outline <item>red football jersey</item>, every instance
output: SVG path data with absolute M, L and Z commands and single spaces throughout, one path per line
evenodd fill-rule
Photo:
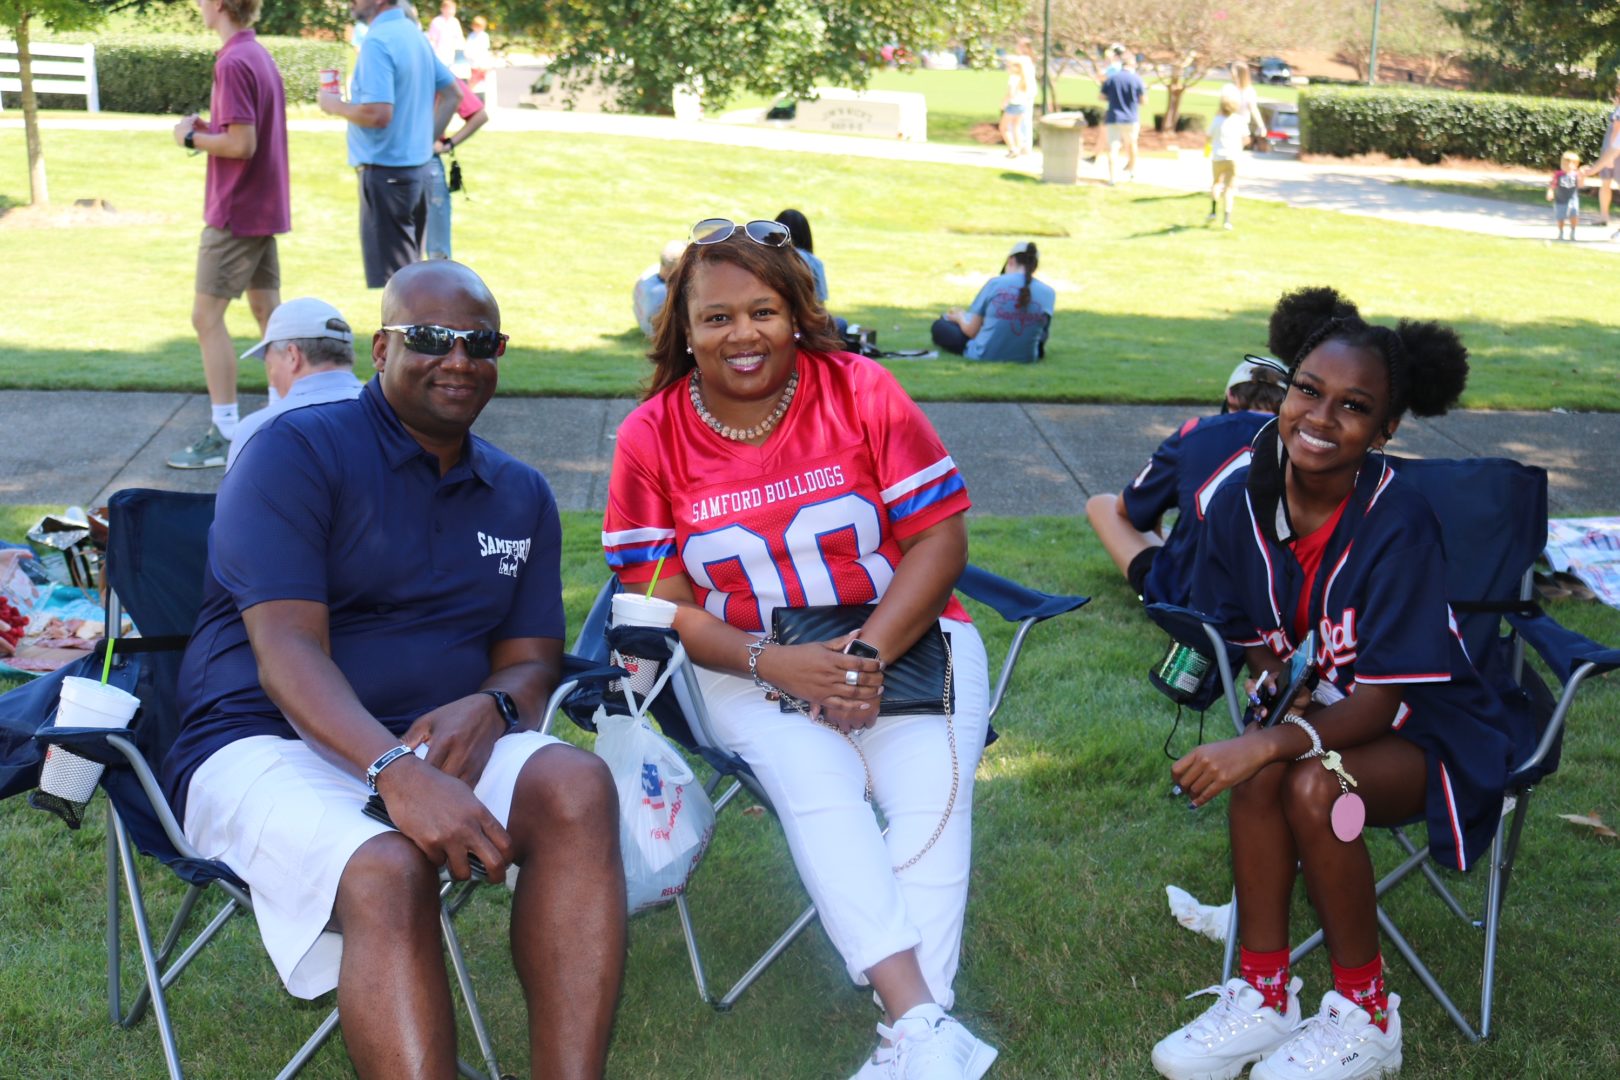
M 971 506 L 962 478 L 925 415 L 881 365 L 852 353 L 799 353 L 797 394 L 781 424 L 759 448 L 724 438 L 699 419 L 689 400 L 689 379 L 682 379 L 633 411 L 619 428 L 602 538 L 608 563 L 625 583 L 648 582 L 660 557 L 667 559 L 664 572 L 685 572 L 705 609 L 744 631 L 763 632 L 775 607 L 873 603 L 884 594 L 902 554 L 897 542 Z M 968 619 L 954 595 L 943 613 L 952 619 Z

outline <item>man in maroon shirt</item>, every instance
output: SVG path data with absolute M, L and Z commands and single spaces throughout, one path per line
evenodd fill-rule
M 223 44 L 216 56 L 209 120 L 203 122 L 194 114 L 181 119 L 174 128 L 174 141 L 191 152 L 208 154 L 203 231 L 199 248 L 192 325 L 197 332 L 212 409 L 211 426 L 196 442 L 167 459 L 174 468 L 223 467 L 239 415 L 236 400 L 237 357 L 223 318 L 230 301 L 245 292 L 263 335 L 269 316 L 279 303 L 280 275 L 275 235 L 291 230 L 284 87 L 276 64 L 250 28 L 260 14 L 260 0 L 197 0 L 206 26 L 218 34 Z

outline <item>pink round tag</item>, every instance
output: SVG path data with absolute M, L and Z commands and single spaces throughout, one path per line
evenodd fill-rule
M 1366 816 L 1363 800 L 1355 793 L 1343 793 L 1335 800 L 1331 808 L 1331 823 L 1334 834 L 1340 840 L 1347 843 L 1356 839 L 1362 832 L 1365 824 Z

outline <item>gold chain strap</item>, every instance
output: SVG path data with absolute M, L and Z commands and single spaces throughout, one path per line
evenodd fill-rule
M 946 807 L 932 834 L 920 850 L 905 862 L 891 868 L 896 873 L 902 872 L 917 864 L 941 837 L 953 812 L 960 784 L 960 769 L 952 714 L 949 701 L 953 676 L 953 654 L 947 635 L 945 648 L 946 656 L 945 689 L 942 701 L 951 765 L 951 785 Z M 864 799 L 869 804 L 873 802 L 873 783 L 869 764 L 861 747 L 851 734 L 818 717 L 812 721 L 840 733 L 855 751 L 862 764 L 865 777 Z M 795 699 L 784 696 L 794 707 L 808 716 L 810 712 Z

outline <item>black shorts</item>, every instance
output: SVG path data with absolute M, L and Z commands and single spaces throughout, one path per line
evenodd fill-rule
M 427 179 L 425 166 L 397 167 L 367 165 L 360 167 L 360 229 L 362 253 L 367 285 L 371 288 L 383 288 L 396 271 L 419 259 L 426 227 L 427 207 Z
M 1147 548 L 1137 554 L 1131 561 L 1126 572 L 1128 582 L 1132 590 L 1141 598 L 1144 594 L 1145 581 L 1156 557 L 1162 549 L 1158 544 Z

